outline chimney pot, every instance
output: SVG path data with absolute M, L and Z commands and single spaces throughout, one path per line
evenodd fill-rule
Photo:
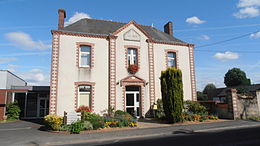
M 173 24 L 170 20 L 168 23 L 164 25 L 164 32 L 172 36 L 173 36 Z
M 62 29 L 64 26 L 64 20 L 66 17 L 66 11 L 63 9 L 59 9 L 58 12 L 58 29 Z

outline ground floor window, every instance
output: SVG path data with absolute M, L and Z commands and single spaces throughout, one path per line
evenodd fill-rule
M 91 86 L 89 85 L 80 85 L 78 89 L 79 90 L 78 94 L 79 92 L 78 97 L 78 107 L 82 105 L 86 106 L 91 107 L 91 99 L 90 101 L 91 97 Z

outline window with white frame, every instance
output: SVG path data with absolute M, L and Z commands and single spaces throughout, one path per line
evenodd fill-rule
M 78 88 L 78 107 L 82 105 L 86 106 L 91 107 L 91 86 L 89 85 L 80 85 Z
M 91 61 L 91 46 L 82 45 L 81 47 L 80 45 L 80 57 L 79 64 L 80 62 L 80 67 L 90 67 Z
M 128 65 L 133 65 L 133 64 L 137 65 L 137 49 L 135 48 L 128 48 L 128 53 L 127 57 Z
M 168 52 L 167 55 L 168 59 L 167 57 L 168 64 L 168 67 L 175 67 L 176 68 L 177 67 L 176 62 L 176 52 Z

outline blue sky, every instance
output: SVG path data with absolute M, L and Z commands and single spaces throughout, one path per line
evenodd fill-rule
M 174 36 L 187 42 L 195 44 L 195 58 L 197 86 L 199 91 L 208 83 L 213 83 L 218 87 L 224 87 L 223 79 L 226 72 L 231 68 L 238 67 L 245 71 L 253 83 L 260 83 L 260 45 L 260 28 L 260 0 L 217 0 L 213 1 L 205 0 L 198 0 L 194 1 L 188 0 L 175 1 L 169 0 L 162 0 L 158 1 L 152 0 L 134 0 L 128 1 L 112 0 L 108 1 L 102 0 L 77 0 L 73 1 L 57 0 L 46 0 L 42 1 L 38 0 L 0 0 L 0 16 L 1 20 L 0 27 L 0 69 L 8 69 L 29 82 L 29 84 L 40 85 L 48 85 L 49 81 L 51 57 L 51 29 L 56 29 L 58 17 L 57 12 L 59 8 L 65 9 L 67 14 L 66 22 L 70 23 L 81 18 L 88 17 L 96 19 L 100 19 L 127 22 L 134 19 L 138 24 L 151 25 L 161 30 L 163 29 L 163 25 L 169 21 L 174 22 Z M 239 37 L 240 37 L 240 38 L 222 43 L 216 43 L 217 42 Z M 208 45 L 213 43 L 216 45 Z

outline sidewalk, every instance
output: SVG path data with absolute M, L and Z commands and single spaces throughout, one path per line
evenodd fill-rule
M 161 124 L 159 128 L 156 124 L 148 123 L 139 123 L 142 124 L 147 124 L 146 127 L 140 128 L 132 128 L 125 130 L 114 131 L 110 131 L 94 133 L 78 135 L 76 134 L 64 134 L 52 133 L 43 131 L 39 131 L 37 127 L 35 126 L 29 129 L 23 129 L 4 131 L 0 131 L 0 145 L 26 145 L 30 146 L 35 145 L 61 145 L 79 143 L 93 143 L 100 144 L 105 141 L 116 141 L 126 139 L 133 139 L 138 138 L 153 137 L 175 135 L 179 135 L 188 134 L 196 132 L 204 132 L 218 130 L 223 130 L 240 127 L 240 128 L 247 127 L 260 127 L 260 122 L 248 121 L 222 121 L 224 122 L 205 123 L 201 124 L 183 125 L 181 124 L 177 125 Z M 22 125 L 26 125 L 26 122 L 22 121 Z M 150 127 L 153 125 L 155 127 Z

